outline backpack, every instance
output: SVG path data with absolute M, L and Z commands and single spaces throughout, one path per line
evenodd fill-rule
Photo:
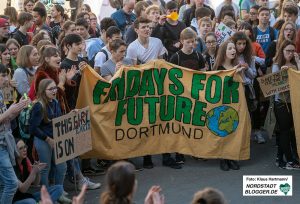
M 270 35 L 271 42 L 275 40 L 276 39 L 275 32 L 274 27 L 273 29 L 270 25 L 269 27 Z M 253 34 L 255 41 L 257 37 L 257 35 L 258 29 L 257 26 L 253 28 Z
M 20 112 L 18 120 L 19 122 L 19 130 L 21 138 L 26 140 L 30 139 L 29 126 L 30 126 L 29 122 L 32 108 L 32 106 L 29 106 L 25 108 Z
M 90 66 L 94 68 L 95 63 L 95 59 L 96 55 L 100 52 L 104 53 L 106 58 L 105 57 L 105 61 L 107 61 L 109 59 L 107 51 L 103 49 L 102 49 L 97 53 L 96 53 L 88 63 Z
M 180 63 L 180 56 L 178 52 L 180 51 L 176 52 L 178 63 L 177 65 L 181 66 Z M 200 60 L 200 59 L 199 55 L 197 51 L 195 51 L 197 55 L 198 63 Z

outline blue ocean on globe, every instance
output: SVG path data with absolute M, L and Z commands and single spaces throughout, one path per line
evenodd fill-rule
M 224 105 L 222 106 L 216 107 L 212 109 L 207 113 L 206 120 L 206 124 L 208 128 L 211 132 L 217 136 L 224 137 L 225 137 L 232 133 L 237 129 L 239 122 L 239 116 L 237 111 L 231 107 L 229 106 Z

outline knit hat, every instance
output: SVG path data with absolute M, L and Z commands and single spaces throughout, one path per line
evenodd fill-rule
M 9 26 L 8 20 L 4 18 L 0 18 L 0 28 L 4 27 Z

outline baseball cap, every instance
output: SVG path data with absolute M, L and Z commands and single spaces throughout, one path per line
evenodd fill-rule
M 0 27 L 4 27 L 9 26 L 8 20 L 4 18 L 0 18 Z

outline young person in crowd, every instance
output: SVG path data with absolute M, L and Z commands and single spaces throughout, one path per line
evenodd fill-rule
M 26 12 L 21 12 L 18 17 L 18 23 L 20 27 L 14 32 L 12 37 L 17 40 L 20 45 L 20 46 L 27 45 L 30 43 L 30 37 L 28 33 L 27 32 L 33 25 L 34 24 L 33 20 L 33 16 L 30 13 Z
M 233 41 L 229 40 L 228 40 L 221 44 L 221 45 L 218 51 L 218 52 L 215 64 L 213 68 L 213 70 L 224 70 L 237 69 L 237 72 L 242 74 L 240 75 L 244 76 L 243 72 L 250 68 L 244 63 L 245 64 L 240 64 L 238 63 L 236 46 Z M 235 170 L 239 170 L 240 169 L 239 165 L 237 161 L 224 159 L 221 159 L 220 164 L 220 166 L 221 170 L 225 171 L 229 171 L 231 169 Z
M 98 52 L 105 46 L 104 42 L 99 38 L 91 38 L 89 32 L 89 26 L 88 22 L 84 19 L 82 18 L 80 18 L 76 20 L 76 30 L 79 35 L 84 39 L 85 43 L 85 49 L 83 53 L 83 57 L 87 57 L 88 61 L 91 61 L 92 59 L 96 54 Z
M 163 0 L 146 0 L 146 3 L 151 6 L 152 5 L 158 6 L 160 10 L 162 13 L 163 15 L 166 11 L 166 2 Z
M 100 27 L 101 37 L 100 37 L 102 41 L 106 44 L 107 44 L 106 39 L 106 33 L 107 29 L 111 27 L 112 26 L 116 26 L 117 28 L 117 25 L 115 21 L 111 18 L 109 17 L 105 17 L 107 18 L 103 18 L 100 23 Z
M 71 21 L 67 21 L 63 24 L 62 29 L 60 35 L 59 34 L 57 45 L 60 46 L 61 44 L 61 42 L 65 36 L 72 33 L 76 33 L 76 29 L 75 22 Z
M 100 36 L 100 28 L 98 24 L 97 23 L 97 18 L 96 14 L 92 13 L 88 13 L 90 14 L 90 28 L 89 32 L 91 36 L 91 37 L 95 38 L 99 38 Z
M 195 48 L 198 52 L 203 53 L 204 53 L 206 49 L 206 45 L 204 39 L 204 38 L 207 33 L 212 31 L 212 22 L 210 18 L 208 17 L 202 17 L 198 22 L 198 32 L 199 30 L 197 41 L 196 48 Z
M 56 83 L 53 79 L 48 78 L 40 81 L 38 87 L 37 93 L 37 97 L 31 111 L 29 122 L 30 126 L 29 127 L 30 134 L 34 137 L 34 145 L 36 149 L 38 156 L 40 162 L 46 164 L 44 169 L 41 170 L 41 178 L 40 183 L 48 187 L 50 186 L 49 179 L 50 170 L 53 169 L 55 173 L 54 175 L 54 184 L 62 186 L 64 181 L 66 169 L 66 163 L 55 164 L 54 157 L 54 143 L 53 136 L 52 119 L 59 117 L 63 114 L 61 110 L 59 102 L 56 99 L 56 94 L 58 89 Z M 50 63 L 56 63 L 51 61 L 56 59 L 53 57 L 49 59 Z M 61 198 L 63 200 L 69 200 L 62 195 Z
M 24 11 L 30 13 L 34 12 L 33 11 L 34 6 L 35 2 L 34 0 L 24 0 L 24 5 L 23 3 L 24 9 Z
M 9 17 L 10 27 L 10 33 L 14 32 L 17 27 L 18 27 L 18 23 L 17 19 L 18 17 L 18 13 L 15 7 L 13 7 L 9 6 L 11 7 L 6 7 L 4 10 L 4 15 Z
M 233 8 L 230 6 L 224 6 L 221 11 L 218 17 L 218 23 L 220 23 L 225 21 L 229 19 L 233 20 L 234 22 L 236 19 L 235 14 Z
M 181 50 L 173 54 L 170 60 L 171 63 L 184 67 L 186 67 L 195 70 L 202 70 L 202 72 L 205 68 L 205 61 L 203 57 L 199 52 L 194 50 L 194 45 L 196 41 L 197 37 L 196 33 L 190 28 L 186 28 L 181 32 L 180 37 L 180 41 L 182 45 L 182 46 Z
M 45 30 L 40 30 L 39 32 L 34 35 L 32 39 L 30 44 L 34 46 L 36 46 L 38 42 L 42 40 L 46 40 L 51 41 L 51 37 L 50 37 L 48 32 Z
M 266 54 L 269 46 L 273 40 L 277 39 L 277 31 L 270 26 L 269 23 L 270 16 L 270 12 L 269 8 L 265 7 L 261 7 L 258 11 L 258 16 L 259 22 L 258 26 L 253 28 L 253 31 L 254 37 L 259 44 L 260 44 Z
M 212 188 L 206 188 L 204 189 L 199 191 L 195 193 L 192 202 L 192 204 L 225 204 L 227 203 L 222 192 L 216 189 Z
M 42 163 L 38 162 L 31 164 L 31 162 L 27 156 L 28 147 L 22 139 L 16 139 L 16 143 L 19 154 L 16 160 L 15 173 L 18 179 L 18 189 L 14 197 L 13 202 L 15 204 L 35 204 L 41 200 L 41 195 L 40 191 L 32 193 L 29 193 L 29 189 L 31 185 L 38 186 L 40 182 L 40 172 L 46 167 L 46 163 Z M 57 202 L 63 194 L 63 185 L 54 185 L 48 188 L 52 202 Z
M 60 5 L 58 4 L 54 4 L 51 10 L 51 18 L 53 19 L 49 24 L 52 30 L 53 37 L 55 41 L 56 42 L 58 38 L 61 31 L 62 26 L 64 22 L 65 18 L 64 8 Z
M 22 46 L 18 54 L 17 61 L 17 63 L 18 67 L 14 73 L 13 79 L 17 82 L 17 89 L 18 93 L 20 96 L 24 96 L 24 94 L 28 94 L 30 89 L 31 84 L 33 80 L 36 69 L 39 63 L 39 55 L 38 50 L 34 47 L 30 45 L 24 45 L 26 46 Z
M 293 120 L 291 102 L 290 95 L 289 91 L 283 93 L 277 94 L 275 96 L 274 112 L 279 129 L 278 154 L 277 155 L 276 162 L 279 168 L 287 169 L 292 170 L 294 169 L 299 170 L 300 168 L 299 162 L 297 160 L 298 156 L 296 150 L 297 149 L 296 144 L 295 134 L 292 129 L 294 125 Z M 298 54 L 295 52 L 296 48 L 295 43 L 289 40 L 284 40 L 279 46 L 275 58 L 274 63 L 272 67 L 272 73 L 277 72 L 281 70 L 286 70 L 290 68 L 297 70 L 299 70 L 300 66 L 300 62 Z
M 208 32 L 205 36 L 204 40 L 207 48 L 203 55 L 203 56 L 205 60 L 205 65 L 206 71 L 211 71 L 214 66 L 218 49 L 217 40 L 215 33 L 211 32 Z
M 9 39 L 6 43 L 6 46 L 10 53 L 11 57 L 12 71 L 16 70 L 17 66 L 16 61 L 17 55 L 19 51 L 20 47 L 19 43 L 14 39 L 13 38 Z
M 162 43 L 160 39 L 152 37 L 150 37 L 150 20 L 147 19 L 143 17 L 139 17 L 134 23 L 135 30 L 138 34 L 138 38 L 129 45 L 127 51 L 127 58 L 133 60 L 133 64 L 143 64 L 147 62 L 152 59 L 163 58 L 163 56 L 166 52 L 166 50 Z
M 180 37 L 180 41 L 182 45 L 182 46 L 181 50 L 174 53 L 170 59 L 170 62 L 177 65 L 195 70 L 200 70 L 204 71 L 205 69 L 205 61 L 203 57 L 199 52 L 194 50 L 194 46 L 197 38 L 197 35 L 195 31 L 194 31 L 190 28 L 186 28 L 181 32 Z M 172 168 L 179 169 L 182 167 L 181 164 L 184 164 L 185 160 L 183 155 L 178 153 L 176 153 L 175 158 L 175 163 L 173 158 L 171 158 L 171 154 L 167 153 L 163 154 L 163 165 L 168 166 Z
M 111 53 L 110 46 L 109 44 L 113 41 L 117 39 L 121 39 L 121 31 L 118 27 L 114 26 L 112 26 L 108 28 L 106 32 L 106 41 L 105 39 L 106 44 L 96 55 L 94 61 L 94 67 L 97 72 L 102 75 L 101 72 L 101 68 L 104 63 L 109 59 L 111 58 Z
M 106 178 L 107 187 L 105 191 L 101 193 L 100 200 L 101 204 L 121 203 L 125 203 L 130 204 L 134 203 L 133 200 L 133 196 L 137 188 L 137 182 L 135 174 L 135 168 L 130 162 L 121 161 L 114 164 L 109 168 L 107 173 Z M 161 192 L 163 192 L 159 186 L 152 186 L 149 191 L 145 199 L 145 204 L 164 204 L 164 197 Z
M 182 5 L 179 4 L 180 9 L 179 10 L 179 16 L 178 20 L 181 21 L 183 21 L 184 14 L 187 9 L 191 8 L 194 2 L 194 0 L 189 0 L 185 1 L 186 3 Z
M 190 27 L 195 30 L 198 35 L 199 35 L 200 31 L 199 33 L 199 20 L 205 17 L 210 18 L 211 18 L 211 12 L 208 8 L 204 7 L 203 7 L 196 9 L 195 14 L 195 18 L 192 19 Z
M 211 19 L 214 19 L 215 17 L 215 13 L 213 9 L 209 6 L 205 4 L 204 5 L 204 0 L 195 0 L 195 2 L 193 6 L 189 9 L 186 10 L 184 14 L 183 21 L 186 25 L 187 27 L 190 26 L 192 20 L 195 16 L 195 13 L 196 9 L 204 7 L 208 8 L 211 12 Z
M 241 12 L 241 19 L 243 20 L 247 20 L 249 19 L 249 15 L 250 9 L 252 6 L 256 5 L 256 0 L 241 0 L 240 8 Z
M 76 20 L 82 18 L 84 18 L 88 23 L 89 25 L 90 23 L 90 14 L 86 12 L 80 12 L 82 13 L 78 13 L 76 17 Z
M 71 79 L 70 83 L 66 84 L 64 92 L 65 92 L 69 109 L 70 110 L 74 110 L 76 105 L 81 78 L 79 64 L 85 60 L 80 57 L 78 57 L 84 48 L 84 41 L 79 34 L 70 34 L 66 35 L 62 42 L 62 46 L 64 54 L 63 53 L 64 58 L 60 66 L 63 71 L 64 69 L 66 73 L 71 70 L 75 70 L 75 75 Z M 75 176 L 78 180 L 80 189 L 85 183 L 87 185 L 87 189 L 96 189 L 100 187 L 101 183 L 96 183 L 90 182 L 88 178 L 83 176 L 82 172 L 85 174 L 93 172 L 96 174 L 103 173 L 103 171 L 93 168 L 88 164 L 89 160 L 83 164 L 83 169 L 81 173 L 78 159 L 75 159 L 74 166 L 72 161 L 68 162 L 69 169 L 68 174 L 73 182 Z M 75 169 L 75 175 L 70 171 L 70 169 Z
M 234 13 L 234 15 L 237 19 L 239 16 L 240 11 L 239 10 L 239 6 L 231 0 L 225 0 L 217 6 L 216 11 L 216 16 L 220 16 L 218 15 L 220 14 L 223 7 L 226 6 L 230 5 L 233 9 Z
M 296 24 L 297 29 L 298 31 L 300 25 L 297 25 L 296 22 L 297 22 L 298 14 L 299 11 L 297 6 L 295 5 L 289 5 L 291 6 L 287 6 L 283 8 L 283 20 L 284 18 L 285 22 L 290 21 Z
M 34 7 L 33 10 L 32 14 L 34 19 L 34 25 L 35 27 L 33 33 L 35 34 L 41 30 L 45 30 L 50 34 L 52 41 L 53 39 L 52 29 L 46 24 L 47 12 L 45 8 L 41 7 Z
M 160 17 L 160 12 L 159 7 L 155 5 L 152 5 L 148 7 L 147 8 L 145 12 L 147 16 L 148 19 L 152 22 L 150 26 L 153 28 L 155 28 L 157 25 L 159 21 Z
M 143 64 L 153 59 L 159 59 L 163 58 L 163 55 L 167 52 L 160 39 L 152 37 L 150 37 L 150 25 L 151 21 L 146 18 L 140 17 L 134 23 L 135 30 L 138 34 L 138 38 L 129 45 L 127 51 L 127 58 L 131 59 L 134 65 L 139 64 Z M 145 156 L 144 158 L 143 167 L 149 169 L 154 167 L 151 156 Z
M 133 12 L 134 7 L 136 2 L 136 0 L 124 0 L 123 3 L 123 7 L 120 9 L 114 12 L 111 16 L 112 19 L 115 20 L 116 23 L 119 29 L 121 30 L 123 36 L 125 33 L 125 32 L 129 27 L 135 21 L 136 17 L 136 16 Z
M 15 166 L 15 156 L 18 152 L 10 126 L 10 122 L 17 117 L 22 110 L 29 104 L 29 100 L 21 98 L 19 102 L 13 104 L 7 109 L 6 105 L 4 101 L 4 97 L 1 89 L 9 82 L 8 74 L 9 76 L 9 71 L 4 65 L 0 64 L 0 186 L 1 184 L 0 193 L 0 199 L 2 203 L 12 203 L 15 192 L 16 193 L 18 186 L 18 181 L 16 176 L 14 172 L 13 166 Z
M 9 35 L 9 24 L 8 20 L 4 18 L 0 18 L 0 44 L 6 43 L 7 39 L 8 41 Z
M 158 24 L 154 29 L 151 36 L 161 39 L 163 44 L 167 50 L 168 51 L 168 55 L 167 59 L 168 59 L 175 53 L 180 50 L 181 45 L 180 42 L 180 34 L 182 30 L 186 27 L 185 24 L 177 20 L 173 20 L 164 16 L 164 18 L 161 18 Z M 174 12 L 178 13 L 178 6 L 176 2 L 172 1 L 171 1 L 166 4 L 166 15 L 170 15 L 173 11 Z
M 137 18 L 141 16 L 146 17 L 147 17 L 145 12 L 147 7 L 149 6 L 147 2 L 143 1 L 139 1 L 141 2 L 136 3 L 134 7 L 134 12 Z M 130 44 L 132 42 L 137 39 L 137 35 L 134 29 L 133 25 L 131 25 L 126 31 L 124 35 L 124 39 L 126 43 L 126 44 Z
M 91 12 L 91 7 L 87 4 L 82 4 L 81 8 L 79 10 L 80 12 L 84 12 L 89 13 Z
M 250 10 L 249 14 L 249 18 L 247 22 L 249 22 L 252 27 L 256 27 L 259 23 L 258 16 L 258 11 L 260 7 L 257 5 L 255 5 L 251 7 Z
M 127 45 L 126 44 L 125 42 L 120 39 L 116 39 L 111 42 L 108 45 L 111 52 L 111 57 L 105 62 L 101 68 L 100 72 L 102 77 L 109 81 L 120 68 L 124 65 L 132 65 L 132 60 L 125 58 Z
M 267 67 L 271 67 L 273 63 L 273 58 L 275 57 L 276 53 L 276 52 L 283 41 L 286 39 L 290 40 L 295 43 L 296 41 L 296 28 L 295 24 L 291 21 L 286 21 L 282 26 L 280 30 L 279 31 L 279 35 L 277 40 L 273 40 L 269 46 L 266 53 L 266 65 Z
M 75 68 L 73 68 L 66 73 L 65 69 L 60 71 L 60 67 L 61 59 L 58 50 L 53 46 L 46 46 L 41 48 L 41 50 L 39 50 L 40 56 L 40 63 L 35 74 L 34 83 L 33 81 L 28 95 L 33 101 L 36 97 L 36 95 L 38 91 L 39 83 L 42 79 L 49 78 L 53 79 L 55 82 L 57 86 L 57 92 L 56 97 L 60 104 L 62 113 L 64 114 L 70 111 L 67 102 L 64 90 L 65 90 L 65 84 L 67 83 L 71 83 L 71 80 L 75 74 L 77 72 Z
M 244 66 L 245 68 L 243 74 L 243 82 L 245 91 L 245 95 L 249 112 L 251 116 L 253 116 L 254 112 L 257 108 L 257 102 L 252 100 L 256 100 L 256 94 L 253 86 L 255 77 L 257 76 L 257 73 L 255 63 L 255 57 L 253 56 L 252 45 L 251 41 L 250 40 L 247 35 L 243 32 L 236 32 L 232 37 L 232 41 L 235 43 L 236 47 L 238 63 Z M 257 130 L 254 130 L 254 131 L 255 138 L 259 144 L 262 144 L 266 142 L 265 139 L 259 131 L 260 127 L 261 126 L 257 125 L 258 126 Z M 252 121 L 254 124 L 253 117 L 252 117 Z
M 5 44 L 0 44 L 0 63 L 4 65 L 8 68 L 9 68 L 11 74 L 12 69 L 11 58 L 10 53 L 8 49 Z

